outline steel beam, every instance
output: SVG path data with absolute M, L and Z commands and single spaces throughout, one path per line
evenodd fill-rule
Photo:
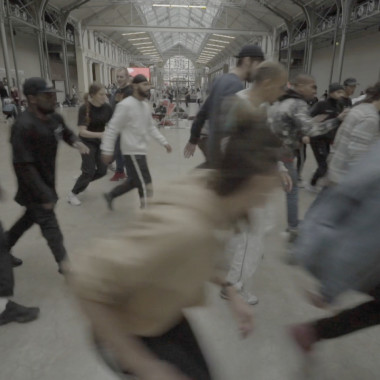
M 5 14 L 4 1 L 0 0 L 0 34 L 1 44 L 3 49 L 4 63 L 8 85 L 8 92 L 10 97 L 10 90 L 12 85 L 12 81 L 10 67 L 10 61 L 7 42 L 6 36 L 5 23 Z
M 91 30 L 102 31 L 131 32 L 129 31 L 160 32 L 177 32 L 190 33 L 211 34 L 215 33 L 220 34 L 241 35 L 258 36 L 256 35 L 262 36 L 270 34 L 266 31 L 248 30 L 226 29 L 202 28 L 180 27 L 165 27 L 155 26 L 133 25 L 124 26 L 120 25 L 110 26 L 112 25 L 86 25 L 86 29 Z
M 333 74 L 334 70 L 336 53 L 337 47 L 337 39 L 339 27 L 339 18 L 341 10 L 340 5 L 341 5 L 340 0 L 336 0 L 337 10 L 336 18 L 335 22 L 335 26 L 333 42 L 333 50 L 331 66 L 329 80 L 329 84 L 333 83 L 332 82 Z

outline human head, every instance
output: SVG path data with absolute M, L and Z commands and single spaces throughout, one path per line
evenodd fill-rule
M 344 96 L 345 94 L 344 87 L 338 83 L 332 83 L 331 85 L 330 83 L 328 94 L 329 92 L 329 97 L 333 99 L 338 100 Z
M 130 78 L 128 70 L 126 67 L 120 67 L 116 72 L 116 80 L 119 87 L 120 88 L 126 87 L 130 82 Z
M 370 87 L 366 90 L 366 98 L 362 101 L 365 103 L 373 103 L 375 107 L 377 107 L 378 110 L 380 110 L 380 82 L 377 82 L 377 83 Z
M 237 63 L 237 67 L 243 71 L 243 79 L 251 83 L 255 74 L 256 69 L 259 64 L 264 61 L 264 54 L 260 46 L 253 44 L 243 46 L 236 58 L 238 59 Z
M 265 197 L 276 184 L 276 179 L 277 163 L 279 156 L 279 150 L 282 145 L 281 141 L 274 135 L 266 125 L 266 121 L 263 117 L 262 113 L 256 113 L 251 107 L 247 107 L 241 103 L 237 103 L 236 113 L 237 117 L 229 137 L 216 171 L 210 182 L 211 189 L 215 191 L 217 195 L 224 198 L 224 203 L 229 199 L 233 199 L 234 204 L 229 208 L 235 209 L 237 214 L 245 214 L 249 209 L 258 204 L 265 201 Z
M 349 97 L 353 95 L 356 89 L 356 87 L 358 84 L 356 79 L 354 78 L 348 78 L 343 82 L 345 92 L 347 97 Z
M 311 101 L 312 100 L 316 97 L 317 91 L 317 86 L 315 80 L 311 75 L 305 74 L 298 74 L 291 82 L 292 88 L 307 101 Z
M 134 93 L 140 97 L 144 98 L 148 98 L 149 97 L 151 85 L 150 84 L 145 76 L 141 74 L 137 74 L 133 79 L 132 82 L 134 89 Z
M 33 77 L 25 80 L 23 87 L 23 91 L 28 101 L 29 106 L 33 109 L 34 108 L 43 114 L 47 115 L 48 114 L 54 113 L 55 109 L 56 101 L 56 97 L 55 93 L 58 91 L 52 86 L 49 86 L 46 81 L 42 78 L 38 77 Z
M 106 91 L 104 85 L 95 82 L 90 85 L 88 94 L 92 101 L 92 102 L 96 103 L 97 106 L 100 106 L 106 103 L 107 97 Z
M 285 93 L 288 77 L 287 71 L 285 70 L 284 66 L 279 63 L 267 61 L 265 61 L 258 65 L 254 78 L 255 84 L 253 89 L 259 89 L 263 101 L 272 104 L 280 97 Z

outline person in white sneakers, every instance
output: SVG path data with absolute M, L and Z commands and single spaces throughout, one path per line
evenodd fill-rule
M 153 195 L 152 181 L 146 158 L 149 136 L 151 136 L 161 144 L 170 153 L 172 148 L 164 137 L 158 130 L 152 117 L 150 106 L 147 101 L 150 91 L 151 86 L 146 77 L 141 74 L 137 74 L 132 81 L 133 87 L 133 95 L 121 101 L 116 107 L 114 114 L 107 127 L 104 133 L 101 146 L 104 162 L 107 164 L 111 162 L 113 158 L 115 143 L 119 133 L 121 136 L 121 150 L 124 156 L 128 177 L 125 182 L 104 195 L 109 209 L 112 210 L 112 203 L 114 199 L 136 188 L 138 190 L 141 202 L 141 208 L 145 208 L 147 203 L 147 199 Z
M 104 86 L 97 83 L 92 83 L 89 89 L 89 93 L 85 95 L 85 103 L 80 107 L 78 115 L 78 124 L 80 140 L 88 147 L 90 153 L 82 155 L 81 175 L 77 179 L 75 184 L 68 196 L 68 202 L 72 205 L 77 206 L 81 205 L 81 201 L 78 199 L 77 195 L 85 190 L 91 182 L 101 178 L 107 174 L 107 167 L 103 162 L 101 158 L 100 144 L 106 124 L 111 118 L 113 113 L 113 109 L 107 102 L 106 90 Z

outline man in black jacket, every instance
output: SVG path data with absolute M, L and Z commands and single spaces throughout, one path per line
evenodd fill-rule
M 58 265 L 59 270 L 61 274 L 64 260 L 68 258 L 63 243 L 63 239 L 54 210 L 58 198 L 55 187 L 55 166 L 58 142 L 62 140 L 77 149 L 82 154 L 88 154 L 89 150 L 83 143 L 79 142 L 76 136 L 66 125 L 62 117 L 55 112 L 55 89 L 51 87 L 41 78 L 30 78 L 24 82 L 24 93 L 28 100 L 28 108 L 16 121 L 12 127 L 11 136 L 11 141 L 13 156 L 13 164 L 18 184 L 18 189 L 15 201 L 26 208 L 25 213 L 6 234 L 7 247 L 9 251 L 23 234 L 36 223 L 40 226 L 43 236 L 47 241 Z
M 310 139 L 310 144 L 317 162 L 318 166 L 311 180 L 310 185 L 305 187 L 311 191 L 317 191 L 317 181 L 325 175 L 327 171 L 327 159 L 330 152 L 330 146 L 333 142 L 337 131 L 337 128 L 324 135 L 317 136 Z M 314 117 L 318 115 L 326 115 L 328 119 L 335 119 L 343 110 L 343 105 L 341 100 L 345 93 L 343 86 L 338 83 L 332 83 L 329 87 L 329 94 L 327 100 L 321 101 L 314 105 L 310 112 L 310 116 Z

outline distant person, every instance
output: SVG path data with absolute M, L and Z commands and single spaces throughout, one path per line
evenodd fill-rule
M 341 102 L 344 108 L 351 108 L 353 104 L 352 105 L 352 100 L 351 98 L 355 91 L 358 84 L 356 79 L 354 78 L 347 78 L 344 82 L 343 84 L 345 92 L 345 95 L 342 97 Z
M 0 95 L 2 107 L 4 107 L 4 100 L 9 97 L 8 93 L 5 87 L 3 82 L 0 82 Z

